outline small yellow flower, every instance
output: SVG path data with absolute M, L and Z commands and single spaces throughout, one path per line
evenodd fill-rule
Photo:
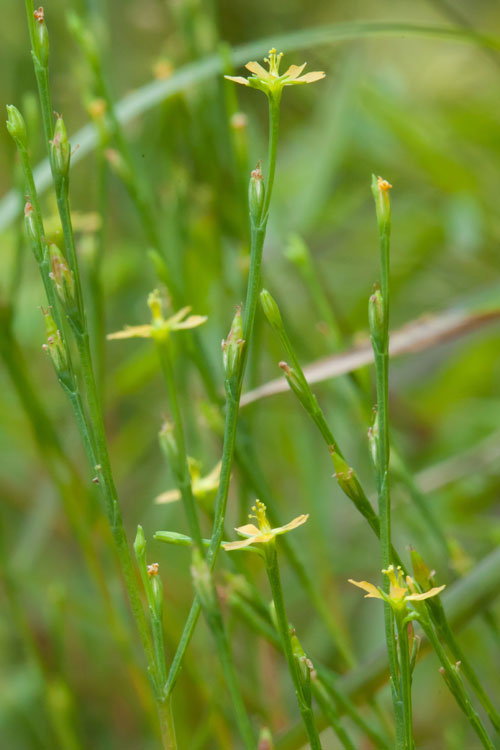
M 191 309 L 189 306 L 183 308 L 172 316 L 166 319 L 164 318 L 162 302 L 160 294 L 158 290 L 154 290 L 148 297 L 148 302 L 152 315 L 152 323 L 148 325 L 132 326 L 126 326 L 124 330 L 107 335 L 107 340 L 113 340 L 131 338 L 151 338 L 166 339 L 171 331 L 181 330 L 193 328 L 202 324 L 207 320 L 207 316 L 193 315 L 187 316 Z
M 279 67 L 283 53 L 277 54 L 274 48 L 269 51 L 269 58 L 264 58 L 264 62 L 268 63 L 269 70 L 267 70 L 259 63 L 255 61 L 248 62 L 245 66 L 253 75 L 248 78 L 237 76 L 225 76 L 225 78 L 240 84 L 258 89 L 269 95 L 280 95 L 283 87 L 292 85 L 312 83 L 325 78 L 325 73 L 322 71 L 311 72 L 301 75 L 307 63 L 300 66 L 292 65 L 281 75 L 279 73 Z
M 423 593 L 419 593 L 412 578 L 409 575 L 404 578 L 403 571 L 399 565 L 396 569 L 392 564 L 388 569 L 381 572 L 389 578 L 390 584 L 389 594 L 387 594 L 378 587 L 371 583 L 364 581 L 355 581 L 349 578 L 349 582 L 367 592 L 364 598 L 379 598 L 389 603 L 393 608 L 398 609 L 405 608 L 408 602 L 419 601 L 438 595 L 446 586 L 435 587 Z
M 205 503 L 211 501 L 219 486 L 221 468 L 222 462 L 220 462 L 214 467 L 210 473 L 203 477 L 201 476 L 200 465 L 195 459 L 188 457 L 189 469 L 193 494 L 198 501 Z M 173 489 L 160 494 L 156 497 L 155 502 L 159 504 L 164 504 L 174 502 L 181 499 L 181 494 L 179 489 Z
M 249 518 L 256 518 L 258 525 L 248 524 L 235 529 L 240 535 L 246 537 L 245 539 L 233 542 L 225 543 L 221 546 L 227 551 L 244 548 L 253 544 L 262 543 L 266 543 L 272 540 L 277 536 L 292 530 L 305 523 L 308 519 L 309 515 L 301 515 L 282 527 L 272 528 L 270 525 L 266 515 L 266 507 L 261 501 L 257 500 L 256 505 L 252 507 L 254 514 L 249 515 Z

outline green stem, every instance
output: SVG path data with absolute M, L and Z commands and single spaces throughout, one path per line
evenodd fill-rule
M 290 630 L 286 614 L 283 596 L 276 546 L 276 542 L 273 540 L 265 545 L 265 554 L 266 568 L 276 613 L 276 621 L 287 663 L 295 690 L 302 719 L 309 739 L 311 750 L 321 750 L 321 744 L 310 703 L 305 696 L 299 666 L 294 654 L 290 634 Z
M 250 266 L 243 325 L 243 338 L 245 342 L 238 364 L 238 370 L 229 383 L 226 379 L 226 409 L 220 479 L 215 504 L 213 531 L 207 557 L 210 570 L 214 568 L 223 535 L 232 464 L 235 450 L 237 426 L 239 411 L 239 402 L 248 353 L 252 338 L 261 279 L 262 256 L 267 224 L 267 216 L 264 212 L 260 225 L 256 227 L 252 222 L 251 233 Z M 170 694 L 176 682 L 184 654 L 192 637 L 200 612 L 200 602 L 195 598 L 186 622 L 177 651 L 173 660 L 165 688 L 166 695 Z M 274 176 L 274 166 L 276 162 L 278 115 L 278 110 L 270 105 L 270 121 L 269 152 L 270 175 Z M 267 188 L 266 203 L 268 212 L 271 196 L 271 188 Z
M 184 432 L 175 384 L 174 375 L 170 351 L 170 342 L 160 339 L 155 339 L 156 348 L 165 380 L 173 422 L 175 439 L 177 448 L 178 457 L 173 468 L 181 495 L 187 519 L 190 534 L 201 553 L 204 554 L 201 530 L 196 508 L 195 498 L 193 494 L 186 449 Z
M 457 703 L 467 717 L 469 722 L 479 738 L 484 748 L 488 750 L 494 750 L 494 746 L 489 737 L 483 725 L 468 696 L 462 681 L 455 668 L 451 663 L 438 638 L 429 620 L 424 615 L 417 618 L 434 650 L 443 668 L 448 686 L 454 696 Z
M 163 745 L 164 750 L 177 750 L 177 743 L 173 717 L 171 700 L 169 696 L 158 701 L 157 705 Z
M 332 703 L 324 686 L 317 680 L 312 680 L 312 691 L 315 698 L 323 713 L 345 750 L 356 750 L 356 747 L 348 734 L 340 722 L 337 714 L 332 705 Z
M 408 623 L 404 621 L 405 612 L 396 614 L 396 621 L 398 634 L 399 654 L 399 659 L 401 674 L 401 700 L 403 705 L 404 727 L 405 734 L 404 741 L 404 746 L 405 750 L 413 750 L 414 746 L 412 724 L 412 702 L 411 687 L 412 679 L 410 663 L 408 632 Z

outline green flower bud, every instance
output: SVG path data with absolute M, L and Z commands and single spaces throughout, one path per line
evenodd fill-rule
M 389 192 L 392 186 L 388 181 L 374 175 L 372 175 L 372 192 L 375 200 L 376 210 L 379 228 L 379 231 L 383 231 L 387 230 L 391 219 L 391 210 Z
M 37 10 L 34 11 L 35 25 L 34 48 L 33 52 L 39 65 L 43 67 L 47 67 L 49 55 L 49 43 L 48 32 L 44 18 L 44 10 L 41 5 Z
M 134 551 L 137 561 L 140 564 L 145 562 L 146 543 L 143 529 L 141 525 L 138 525 L 137 530 L 136 537 L 134 543 Z
M 150 579 L 151 589 L 151 605 L 157 617 L 160 619 L 162 614 L 163 602 L 163 588 L 161 578 L 159 574 L 159 567 L 158 563 L 153 563 L 146 568 Z
M 7 105 L 7 110 L 8 118 L 6 122 L 8 132 L 19 147 L 27 148 L 27 135 L 25 121 L 19 110 L 13 105 Z
M 310 261 L 309 249 L 303 239 L 298 234 L 294 234 L 289 237 L 284 253 L 286 258 L 300 268 L 307 266 Z
M 222 340 L 223 361 L 226 379 L 230 379 L 238 373 L 240 359 L 245 342 L 243 338 L 243 327 L 241 311 L 241 307 L 238 307 L 235 315 L 233 319 L 230 331 L 226 340 Z
M 370 333 L 373 345 L 380 351 L 382 350 L 386 334 L 386 329 L 384 319 L 384 307 L 382 295 L 380 289 L 376 289 L 369 299 L 368 312 L 368 316 Z
M 46 331 L 47 343 L 43 345 L 43 349 L 48 353 L 51 358 L 55 369 L 58 374 L 64 372 L 67 368 L 67 357 L 64 343 L 60 332 L 57 328 L 56 324 L 49 310 L 41 308 L 44 316 Z
M 62 117 L 58 116 L 56 120 L 53 139 L 50 143 L 50 150 L 53 167 L 56 174 L 61 177 L 65 177 L 69 174 L 69 169 L 71 153 L 71 148 L 68 140 L 66 128 Z
M 308 385 L 304 378 L 285 362 L 279 362 L 279 366 L 284 373 L 290 387 L 305 408 L 309 411 L 315 400 L 314 394 L 313 396 Z
M 412 547 L 410 551 L 413 573 L 413 577 L 424 592 L 429 590 L 434 585 L 433 578 L 433 573 L 418 552 Z
M 259 165 L 251 172 L 249 187 L 249 208 L 251 223 L 256 226 L 259 226 L 262 216 L 262 210 L 264 205 L 265 191 L 263 176 Z
M 32 205 L 30 201 L 27 201 L 25 205 L 24 212 L 25 226 L 28 239 L 31 244 L 38 244 L 38 235 L 35 222 L 34 214 L 34 210 Z
M 277 303 L 269 292 L 265 289 L 263 289 L 260 294 L 260 299 L 263 311 L 268 321 L 273 328 L 279 330 L 283 329 L 283 322 Z
M 69 268 L 66 260 L 57 246 L 53 243 L 49 245 L 49 255 L 51 270 L 49 274 L 55 285 L 57 293 L 66 309 L 73 307 L 75 303 L 74 288 L 74 283 L 73 276 Z
M 274 745 L 272 736 L 271 732 L 268 728 L 264 728 L 260 731 L 257 750 L 274 750 Z

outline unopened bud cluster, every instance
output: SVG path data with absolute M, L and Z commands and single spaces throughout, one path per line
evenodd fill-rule
M 65 177 L 68 175 L 71 155 L 71 148 L 68 140 L 66 128 L 62 117 L 57 115 L 53 138 L 50 144 L 50 153 L 52 165 L 55 174 L 60 177 Z
M 265 186 L 262 172 L 259 164 L 251 173 L 249 185 L 249 207 L 250 219 L 253 226 L 259 226 L 261 222 L 263 209 L 265 200 Z

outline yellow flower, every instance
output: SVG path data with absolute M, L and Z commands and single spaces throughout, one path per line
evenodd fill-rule
M 398 609 L 405 608 L 408 602 L 419 601 L 438 595 L 446 586 L 435 587 L 423 593 L 419 593 L 412 578 L 409 575 L 404 578 L 403 571 L 399 565 L 396 569 L 392 564 L 388 569 L 381 572 L 389 578 L 390 584 L 389 594 L 387 594 L 378 587 L 371 583 L 364 581 L 356 581 L 349 579 L 350 583 L 368 592 L 364 598 L 379 598 L 389 603 L 393 608 Z
M 155 290 L 148 296 L 148 302 L 152 315 L 152 323 L 148 325 L 132 326 L 126 326 L 124 330 L 107 335 L 107 340 L 112 340 L 141 337 L 142 338 L 151 338 L 166 339 L 171 331 L 194 328 L 202 324 L 207 320 L 207 316 L 193 315 L 187 316 L 191 309 L 189 306 L 183 308 L 169 318 L 165 319 L 163 315 L 163 307 L 159 290 Z
M 218 489 L 222 462 L 220 462 L 214 467 L 210 473 L 203 477 L 201 476 L 200 465 L 195 459 L 188 457 L 189 469 L 193 494 L 199 502 L 206 503 L 211 500 Z M 171 503 L 181 499 L 181 494 L 179 489 L 173 489 L 160 494 L 156 497 L 155 502 L 159 504 Z
M 272 529 L 266 516 L 266 507 L 261 501 L 257 500 L 256 505 L 252 507 L 255 515 L 249 515 L 249 518 L 256 518 L 258 525 L 248 524 L 235 529 L 240 535 L 246 537 L 242 540 L 222 544 L 223 548 L 227 551 L 244 548 L 253 544 L 262 543 L 266 543 L 272 540 L 277 536 L 292 530 L 305 523 L 308 519 L 308 514 L 299 516 L 283 526 Z
M 240 84 L 262 90 L 265 94 L 280 95 L 283 87 L 292 85 L 312 83 L 325 77 L 325 73 L 321 71 L 311 72 L 301 75 L 307 63 L 300 66 L 292 65 L 281 75 L 279 73 L 279 67 L 283 53 L 277 54 L 274 48 L 269 51 L 269 58 L 264 58 L 264 61 L 268 63 L 269 70 L 267 70 L 256 61 L 250 61 L 245 66 L 253 75 L 248 78 L 237 76 L 235 77 L 226 75 L 225 78 Z

